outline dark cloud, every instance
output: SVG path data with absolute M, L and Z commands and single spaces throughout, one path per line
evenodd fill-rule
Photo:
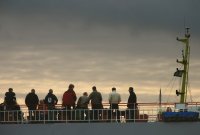
M 199 18 L 199 14 L 198 14 L 200 2 L 197 0 L 190 2 L 189 0 L 185 0 L 171 1 L 173 0 L 165 1 L 154 0 L 152 1 L 130 0 L 123 1 L 119 0 L 101 0 L 103 1 L 93 0 L 84 1 L 78 0 L 71 0 L 65 1 L 57 0 L 59 1 L 51 0 L 42 0 L 44 1 L 36 0 L 31 0 L 27 1 L 21 0 L 17 1 L 11 0 L 13 1 L 7 0 L 9 1 L 2 0 L 2 9 L 3 13 L 10 16 L 19 21 L 23 18 L 25 22 L 30 22 L 33 20 L 32 24 L 38 24 L 45 26 L 46 22 L 50 23 L 50 24 L 67 26 L 72 21 L 81 21 L 85 24 L 85 28 L 89 28 L 95 25 L 104 25 L 112 27 L 125 26 L 134 29 L 147 29 L 145 28 L 154 29 L 161 29 L 165 28 L 165 30 L 177 28 L 180 29 L 183 24 L 184 17 L 187 19 L 188 25 L 194 25 L 198 27 Z

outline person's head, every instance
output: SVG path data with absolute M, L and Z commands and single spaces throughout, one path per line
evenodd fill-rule
M 92 89 L 93 91 L 97 91 L 96 88 L 96 86 L 93 86 Z
M 113 86 L 112 91 L 116 91 L 116 88 L 114 87 Z
M 44 99 L 43 99 L 39 101 L 40 104 L 44 104 Z
M 31 93 L 35 93 L 35 89 L 31 89 Z
M 74 89 L 74 85 L 72 84 L 70 84 L 69 87 L 70 90 L 73 90 Z
M 53 91 L 52 89 L 51 89 L 49 89 L 49 93 L 51 93 L 52 95 Z
M 9 88 L 8 90 L 9 92 L 13 92 L 13 88 Z
M 88 94 L 89 93 L 85 92 L 84 91 L 83 96 L 88 96 Z
M 134 92 L 134 91 L 133 87 L 129 87 L 129 92 Z

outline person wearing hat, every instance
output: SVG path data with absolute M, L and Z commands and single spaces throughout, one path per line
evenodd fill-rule
M 129 87 L 129 93 L 130 95 L 129 96 L 127 105 L 128 109 L 128 114 L 129 118 L 128 116 L 128 121 L 134 121 L 134 120 L 136 116 L 135 117 L 135 113 L 137 106 L 137 98 L 135 93 L 133 87 Z

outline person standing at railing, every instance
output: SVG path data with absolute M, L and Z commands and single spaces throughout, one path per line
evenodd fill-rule
M 92 120 L 96 120 L 99 119 L 99 114 L 100 114 L 102 110 L 100 109 L 103 109 L 102 101 L 102 97 L 101 93 L 97 91 L 96 86 L 93 86 L 92 88 L 93 92 L 89 95 L 89 102 L 91 99 L 92 113 L 93 111 L 92 116 Z
M 130 95 L 129 96 L 127 105 L 128 109 L 128 120 L 126 120 L 131 122 L 132 120 L 133 122 L 136 117 L 136 113 L 135 113 L 137 110 L 137 98 L 135 93 L 133 87 L 129 87 L 129 91 Z
M 77 107 L 75 108 L 82 109 L 88 109 L 88 103 L 89 105 L 88 98 L 89 100 L 88 95 L 88 93 L 86 92 L 85 91 L 81 97 L 80 96 L 77 103 Z
M 107 100 L 109 100 L 110 108 L 111 109 L 109 115 L 109 119 L 112 119 L 112 116 L 116 115 L 114 116 L 118 118 L 117 119 L 118 122 L 120 118 L 119 109 L 119 105 L 118 105 L 121 101 L 121 97 L 119 93 L 116 92 L 116 88 L 114 87 L 113 86 L 112 91 L 109 95 L 109 99 Z
M 15 104 L 16 106 L 16 99 L 14 91 L 13 93 L 13 88 L 9 88 L 8 90 L 9 91 L 5 93 L 5 97 L 4 101 L 5 105 L 6 103 L 7 109 L 11 109 L 12 111 L 12 108 Z
M 28 108 L 29 112 L 29 119 L 32 120 L 33 118 L 33 121 L 36 117 L 34 116 L 36 116 L 36 112 L 37 106 L 39 102 L 39 98 L 38 97 L 35 93 L 35 89 L 32 89 L 30 93 L 28 93 L 25 99 L 25 103 Z
M 81 109 L 81 120 L 87 120 L 88 118 L 88 103 L 89 105 L 88 98 L 89 100 L 88 95 L 88 93 L 86 92 L 85 91 L 81 97 L 80 96 L 78 100 L 76 109 Z M 85 114 L 86 116 L 87 117 L 84 116 Z
M 47 106 L 44 102 L 44 100 L 40 100 L 39 102 L 37 114 L 37 118 L 40 120 L 44 120 L 47 119 L 48 114 L 48 110 Z
M 71 119 L 71 115 L 72 116 L 71 114 L 72 110 L 71 111 L 72 108 L 75 109 L 75 103 L 77 99 L 76 94 L 74 90 L 74 87 L 76 87 L 72 84 L 70 84 L 67 91 L 65 91 L 65 93 L 63 94 L 62 103 L 63 107 L 64 106 L 67 111 L 67 115 L 68 119 L 72 120 Z
M 49 114 L 48 112 L 49 116 L 49 120 L 52 120 L 54 118 L 52 117 L 56 115 L 53 114 L 53 110 L 55 110 L 55 105 L 56 105 L 58 101 L 57 97 L 53 94 L 53 90 L 51 89 L 49 89 L 49 92 L 45 98 L 45 100 L 44 101 L 47 106 L 48 110 Z
M 74 87 L 76 87 L 72 84 L 70 84 L 67 91 L 65 91 L 64 95 L 63 93 L 62 104 L 63 106 L 67 108 L 65 109 L 71 110 L 73 108 L 74 110 L 75 106 L 75 103 L 77 99 L 76 94 L 74 90 Z
M 8 90 L 9 91 L 5 93 L 4 104 L 4 111 L 7 111 L 3 114 L 4 118 L 3 116 L 3 121 L 17 121 L 22 119 L 22 114 L 20 110 L 20 106 L 17 104 L 16 97 L 15 93 L 13 92 L 13 88 L 9 88 Z

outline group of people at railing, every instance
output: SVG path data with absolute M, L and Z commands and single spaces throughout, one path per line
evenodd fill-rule
M 55 107 L 58 102 L 58 98 L 53 94 L 53 90 L 51 88 L 45 98 L 42 100 L 40 100 L 35 92 L 35 89 L 32 89 L 30 93 L 28 93 L 25 99 L 25 103 L 28 108 L 29 112 L 28 120 L 32 120 L 37 118 L 35 117 L 42 119 L 55 119 L 51 117 L 59 117 L 59 119 L 65 119 L 72 120 L 75 114 L 76 116 L 77 112 L 80 112 L 81 119 L 86 120 L 86 119 L 99 120 L 100 116 L 103 117 L 103 112 L 104 114 L 106 113 L 102 111 L 104 107 L 103 108 L 102 99 L 103 99 L 101 93 L 97 90 L 96 86 L 92 86 L 92 91 L 88 96 L 88 92 L 84 92 L 82 96 L 80 96 L 76 104 L 77 97 L 75 92 L 74 89 L 74 85 L 70 84 L 67 91 L 64 92 L 62 99 L 62 108 L 59 108 L 59 110 Z M 110 106 L 109 110 L 107 110 L 106 114 L 108 114 L 108 119 L 112 119 L 111 117 L 115 114 L 118 121 L 121 113 L 120 111 L 119 113 L 119 104 L 121 101 L 121 97 L 119 93 L 117 93 L 117 91 L 115 87 L 113 87 L 108 99 Z M 9 88 L 8 92 L 5 93 L 4 103 L 0 105 L 3 106 L 0 111 L 4 110 L 17 110 L 14 108 L 18 107 L 18 110 L 20 110 L 19 105 L 17 105 L 15 93 L 14 93 L 12 88 Z M 128 115 L 130 120 L 135 118 L 135 111 L 137 108 L 137 98 L 135 93 L 133 87 L 129 87 L 129 92 L 130 94 L 127 103 L 127 107 L 129 111 L 126 112 L 126 115 Z M 88 110 L 88 105 L 91 101 L 91 110 Z M 73 111 L 75 110 L 80 110 L 78 111 Z
M 19 105 L 17 104 L 16 99 L 15 93 L 14 93 L 12 88 L 10 88 L 9 87 L 8 92 L 5 93 L 5 95 L 4 102 L 0 104 L 0 121 L 4 120 L 5 121 L 17 121 L 22 119 L 22 113 Z M 2 111 L 10 111 L 6 113 Z

